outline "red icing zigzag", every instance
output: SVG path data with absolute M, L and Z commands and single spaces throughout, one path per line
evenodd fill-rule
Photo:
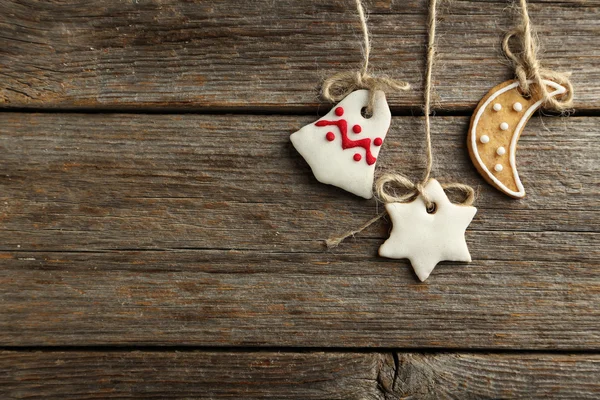
M 348 137 L 347 133 L 348 127 L 346 119 L 341 119 L 336 121 L 321 120 L 316 122 L 315 125 L 320 127 L 333 125 L 337 126 L 341 133 L 342 137 L 342 147 L 344 150 L 357 147 L 362 147 L 366 152 L 366 161 L 368 165 L 373 165 L 377 160 L 372 154 L 370 149 L 371 145 L 371 138 L 365 138 L 357 140 L 353 140 Z

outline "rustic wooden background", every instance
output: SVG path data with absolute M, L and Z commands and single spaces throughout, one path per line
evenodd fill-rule
M 329 110 L 316 96 L 321 79 L 335 72 L 355 68 L 361 59 L 359 28 L 351 0 L 271 0 L 235 1 L 129 0 L 62 1 L 0 0 L 0 398 L 122 398 L 126 397 L 348 399 L 600 398 L 600 39 L 600 0 L 530 0 L 530 14 L 539 31 L 547 67 L 572 71 L 576 91 L 574 115 L 534 117 L 521 140 L 518 161 L 529 196 L 516 202 L 491 189 L 476 172 L 466 154 L 465 137 L 470 114 L 485 91 L 512 75 L 499 50 L 501 35 L 515 22 L 507 0 L 458 0 L 442 2 L 439 11 L 439 57 L 434 71 L 436 116 L 432 119 L 436 178 L 467 183 L 479 188 L 478 213 L 467 234 L 473 264 L 441 263 L 425 283 L 419 283 L 407 262 L 375 256 L 390 227 L 385 219 L 332 252 L 323 248 L 322 240 L 374 216 L 382 207 L 316 181 L 289 141 L 289 134 Z M 421 104 L 427 5 L 425 0 L 374 0 L 366 3 L 373 37 L 372 64 L 378 72 L 412 82 L 414 91 L 388 97 L 395 116 L 378 165 L 417 175 L 422 171 L 423 134 Z

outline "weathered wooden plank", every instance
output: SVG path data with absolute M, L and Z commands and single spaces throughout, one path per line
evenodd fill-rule
M 3 155 L 2 198 L 4 236 L 0 242 L 1 249 L 72 250 L 91 250 L 137 248 L 210 248 L 259 249 L 273 251 L 320 251 L 320 240 L 375 215 L 376 207 L 334 188 L 317 183 L 306 164 L 290 145 L 287 134 L 309 121 L 310 117 L 174 116 L 68 115 L 3 114 L 0 119 L 5 132 L 0 138 Z M 523 202 L 508 199 L 489 187 L 476 173 L 465 152 L 464 140 L 467 118 L 435 118 L 434 137 L 437 176 L 447 181 L 453 179 L 479 186 L 481 192 L 476 206 L 481 208 L 470 230 L 483 232 L 472 239 L 487 242 L 493 237 L 518 237 L 518 240 L 500 241 L 495 246 L 513 246 L 517 243 L 530 249 L 537 247 L 543 231 L 549 251 L 554 246 L 563 256 L 584 257 L 586 245 L 565 250 L 565 244 L 572 240 L 583 242 L 597 236 L 600 212 L 599 189 L 597 184 L 600 130 L 595 118 L 544 119 L 548 131 L 543 133 L 540 121 L 533 121 L 530 135 L 523 137 L 519 157 L 520 169 L 529 195 Z M 417 118 L 396 118 L 380 162 L 382 167 L 418 176 L 422 167 L 421 124 Z M 385 237 L 387 225 L 381 224 L 374 238 Z M 485 250 L 477 256 L 484 258 L 495 257 Z M 510 249 L 502 254 L 522 257 Z M 517 231 L 516 235 L 505 235 L 498 231 Z
M 46 108 L 122 108 L 199 109 L 203 108 L 291 110 L 314 109 L 319 103 L 316 91 L 321 80 L 332 73 L 356 68 L 360 61 L 360 31 L 352 2 L 345 0 L 255 1 L 244 4 L 224 0 L 201 3 L 171 0 L 158 2 L 97 1 L 92 11 L 86 2 L 57 3 L 5 0 L 0 5 L 0 106 Z M 512 75 L 499 50 L 501 37 L 515 22 L 504 1 L 469 0 L 443 3 L 439 11 L 439 57 L 434 74 L 437 98 L 436 107 L 443 109 L 472 109 L 486 91 Z M 599 31 L 600 2 L 572 0 L 558 2 L 530 1 L 530 11 L 534 24 L 539 28 L 545 66 L 564 71 L 572 71 L 577 93 L 575 107 L 582 110 L 598 109 L 600 73 L 596 67 L 600 54 Z M 422 0 L 400 1 L 373 1 L 368 4 L 373 41 L 372 66 L 380 73 L 411 81 L 416 90 L 389 97 L 394 110 L 419 109 L 426 37 L 426 2 Z
M 4 399 L 70 399 L 93 398 L 113 399 L 131 398 L 274 399 L 384 399 L 383 391 L 379 388 L 378 374 L 384 368 L 385 358 L 391 359 L 391 355 L 342 353 L 210 352 L 191 351 L 179 352 L 81 352 L 0 352 L 0 393 Z
M 322 240 L 374 216 L 376 205 L 318 183 L 289 143 L 288 134 L 311 117 L 132 115 L 29 114 L 5 113 L 0 115 L 2 155 L 0 248 L 2 252 L 0 330 L 1 341 L 7 345 L 92 344 L 169 344 L 278 346 L 350 346 L 489 348 L 598 348 L 599 253 L 598 146 L 599 125 L 596 118 L 545 118 L 546 132 L 538 119 L 531 122 L 518 156 L 530 195 L 522 202 L 503 198 L 477 176 L 464 151 L 467 117 L 433 118 L 437 177 L 481 185 L 478 215 L 467 235 L 474 263 L 439 265 L 429 282 L 418 285 L 406 261 L 384 260 L 375 256 L 389 229 L 384 221 L 334 251 L 324 251 Z M 381 165 L 419 174 L 422 130 L 419 118 L 396 118 L 381 158 Z
M 275 251 L 321 251 L 321 240 L 373 216 L 376 212 L 375 206 L 330 186 L 319 184 L 289 142 L 288 133 L 310 121 L 310 117 L 184 116 L 63 115 L 5 114 L 0 116 L 4 132 L 0 139 L 4 173 L 0 178 L 4 236 L 0 242 L 1 249 L 87 250 L 142 248 L 221 248 Z M 537 255 L 551 261 L 552 247 L 564 257 L 583 260 L 597 242 L 600 208 L 600 189 L 597 184 L 600 152 L 598 120 L 594 118 L 546 118 L 544 132 L 540 120 L 534 120 L 522 140 L 518 158 L 529 196 L 523 201 L 511 200 L 492 189 L 477 174 L 466 153 L 464 144 L 467 118 L 434 118 L 435 175 L 444 181 L 456 180 L 478 186 L 481 192 L 477 204 L 480 210 L 470 230 L 482 232 L 470 240 L 494 241 L 512 261 L 522 256 L 510 249 L 517 244 L 530 249 L 545 246 L 549 252 Z M 419 118 L 396 118 L 380 160 L 381 167 L 418 176 L 423 167 L 422 128 Z M 387 227 L 381 224 L 374 238 L 385 237 Z M 496 257 L 487 248 L 477 255 L 482 258 Z M 569 246 L 570 241 L 583 243 L 580 247 Z M 504 237 L 509 239 L 497 241 L 492 237 Z M 506 235 L 502 231 L 517 232 Z
M 443 263 L 426 283 L 419 284 L 407 262 L 378 258 L 375 254 L 376 246 L 371 245 L 365 254 L 363 243 L 341 254 L 321 253 L 314 254 L 225 251 L 128 251 L 100 253 L 2 253 L 0 328 L 0 340 L 5 346 L 68 345 L 153 345 L 350 347 L 565 349 L 600 349 L 599 312 L 597 306 L 600 296 L 598 262 L 475 261 L 471 265 Z
M 402 354 L 398 354 L 399 366 L 394 393 L 401 398 L 436 399 L 462 399 L 466 400 L 488 398 L 566 399 L 597 399 L 600 395 L 600 385 L 597 378 L 600 374 L 600 357 L 596 355 L 501 354 Z
M 513 355 L 460 353 L 440 354 L 398 353 L 396 366 L 391 354 L 373 353 L 311 353 L 164 351 L 113 351 L 109 352 L 83 351 L 9 352 L 0 352 L 0 393 L 6 398 L 123 398 L 127 397 L 162 398 L 327 399 L 391 399 L 404 398 L 437 399 L 522 398 L 596 399 L 600 393 L 597 377 L 600 372 L 600 358 L 596 355 L 517 354 Z
M 467 0 L 442 3 L 439 26 L 438 59 L 434 77 L 439 109 L 473 109 L 481 98 L 496 84 L 515 77 L 501 51 L 501 39 L 518 21 L 510 10 L 510 1 L 491 1 Z M 600 32 L 600 1 L 569 0 L 558 2 L 542 0 L 527 2 L 530 16 L 539 36 L 541 47 L 540 58 L 543 66 L 562 72 L 573 72 L 571 79 L 575 88 L 575 109 L 598 109 L 598 89 L 594 83 L 600 79 L 600 71 L 594 67 L 597 63 L 594 59 L 600 55 L 600 45 L 595 38 Z
M 87 3 L 65 5 L 7 1 L 0 25 L 0 47 L 7 49 L 2 61 L 4 81 L 0 98 L 7 107 L 165 107 L 169 108 L 244 107 L 279 109 L 287 107 L 314 107 L 318 103 L 316 89 L 322 78 L 339 69 L 356 68 L 361 58 L 359 27 L 353 4 L 343 1 L 255 1 L 244 5 L 229 1 L 203 3 L 171 0 L 158 2 L 99 1 L 91 11 Z M 388 69 L 384 60 L 389 59 L 407 69 L 399 78 L 415 75 L 421 66 L 424 27 L 417 28 L 424 19 L 422 1 L 409 1 L 406 7 L 396 7 L 395 18 L 375 14 L 371 16 L 372 23 L 378 25 L 378 35 L 386 38 L 375 51 L 381 56 L 372 60 L 398 77 L 399 70 Z M 389 10 L 390 5 L 382 3 L 373 12 Z M 410 94 L 414 104 L 418 95 Z

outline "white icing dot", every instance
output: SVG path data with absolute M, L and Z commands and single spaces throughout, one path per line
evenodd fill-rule
M 482 135 L 480 138 L 481 143 L 487 144 L 490 140 L 490 138 L 486 135 Z
M 517 102 L 513 104 L 513 107 L 514 111 L 519 112 L 521 112 L 523 108 L 522 104 L 519 102 Z
M 500 164 L 496 164 L 494 168 L 495 171 L 497 172 L 501 172 L 503 170 L 503 166 Z
M 500 129 L 504 131 L 505 131 L 509 129 L 509 127 L 508 123 L 504 122 L 503 121 L 500 125 Z
M 500 156 L 504 155 L 506 152 L 505 148 L 501 146 L 502 147 L 499 147 L 496 151 L 496 153 Z
M 502 109 L 502 105 L 498 103 L 497 103 L 493 105 L 493 110 L 497 112 L 501 110 Z

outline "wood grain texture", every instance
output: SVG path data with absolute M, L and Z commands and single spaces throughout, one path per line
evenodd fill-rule
M 385 399 L 377 377 L 382 370 L 390 369 L 391 355 L 339 353 L 289 353 L 267 352 L 255 353 L 233 352 L 136 352 L 0 352 L 0 393 L 4 399 L 67 399 L 96 398 L 111 399 L 134 398 L 270 399 L 313 399 L 368 400 Z
M 398 354 L 399 366 L 394 393 L 397 397 L 388 396 L 388 399 L 396 398 L 425 399 L 460 399 L 464 400 L 485 399 L 513 399 L 517 398 L 538 399 L 597 399 L 600 395 L 600 385 L 597 378 L 600 374 L 600 357 L 596 355 L 503 354 L 402 354 Z
M 573 399 L 596 399 L 600 393 L 597 377 L 600 372 L 600 357 L 596 355 L 501 354 L 443 353 L 438 354 L 400 353 L 395 357 L 388 353 L 259 352 L 143 351 L 70 351 L 20 352 L 0 351 L 0 393 L 5 398 L 15 399 L 136 398 L 180 398 L 307 399 L 383 399 L 480 399 L 484 398 Z
M 384 220 L 334 251 L 326 251 L 321 240 L 363 222 L 377 213 L 375 204 L 318 183 L 289 143 L 289 133 L 311 121 L 311 117 L 204 115 L 2 114 L 0 118 L 3 161 L 0 197 L 1 216 L 0 341 L 6 345 L 136 345 L 173 344 L 247 346 L 564 349 L 599 349 L 600 254 L 598 164 L 600 130 L 597 118 L 533 119 L 520 143 L 518 161 L 529 195 L 523 202 L 507 199 L 484 183 L 470 163 L 464 145 L 468 117 L 438 117 L 433 119 L 435 176 L 446 182 L 454 180 L 479 186 L 478 213 L 466 236 L 474 260 L 472 264 L 442 263 L 425 284 L 418 283 L 406 261 L 377 258 L 377 248 L 386 238 L 389 226 Z M 382 152 L 380 166 L 417 174 L 422 168 L 422 121 L 418 118 L 396 118 Z
M 390 231 L 386 218 L 332 252 L 325 250 L 322 240 L 371 219 L 382 207 L 317 182 L 289 141 L 289 135 L 330 107 L 317 98 L 320 81 L 335 72 L 356 69 L 360 62 L 360 29 L 351 0 L 255 0 L 250 2 L 157 0 L 71 1 L 0 0 L 0 191 L 0 344 L 0 366 L 0 398 L 124 398 L 363 399 L 600 398 L 600 230 L 600 117 L 533 118 L 521 139 L 516 160 L 528 194 L 523 201 L 510 200 L 487 185 L 474 169 L 466 152 L 467 115 L 490 88 L 513 75 L 499 51 L 501 37 L 515 22 L 507 0 L 441 0 L 438 12 L 438 55 L 434 69 L 434 109 L 453 116 L 433 118 L 434 174 L 441 182 L 460 181 L 479 188 L 478 213 L 466 235 L 474 263 L 441 263 L 426 283 L 419 283 L 406 261 L 378 258 L 377 250 Z M 576 109 L 593 116 L 599 108 L 600 0 L 530 0 L 529 10 L 543 47 L 544 66 L 573 73 Z M 412 82 L 413 91 L 387 96 L 393 111 L 407 115 L 421 113 L 427 0 L 374 0 L 366 2 L 373 41 L 371 64 L 375 72 Z M 423 170 L 423 119 L 396 116 L 377 166 L 418 177 Z M 56 111 L 83 110 L 91 113 L 12 113 L 13 108 Z M 109 110 L 137 114 L 97 114 Z M 495 354 L 470 350 L 498 349 Z M 199 110 L 207 115 L 181 114 Z
M 357 68 L 361 60 L 360 31 L 353 4 L 348 0 L 256 1 L 239 4 L 231 1 L 187 2 L 173 0 L 135 1 L 97 1 L 92 8 L 84 1 L 70 3 L 3 0 L 0 4 L 0 107 L 140 109 L 231 109 L 285 111 L 312 110 L 320 104 L 317 93 L 321 80 L 333 73 Z M 505 1 L 444 1 L 439 8 L 438 60 L 434 69 L 435 108 L 447 110 L 471 110 L 489 89 L 513 75 L 499 49 L 502 35 L 516 23 Z M 600 106 L 597 60 L 600 55 L 600 1 L 570 1 L 529 1 L 531 17 L 540 34 L 544 65 L 562 71 L 572 71 L 576 90 L 575 109 L 592 111 Z M 373 42 L 371 64 L 376 72 L 412 82 L 414 91 L 389 96 L 393 110 L 420 109 L 426 35 L 426 0 L 396 1 L 378 0 L 367 3 Z

